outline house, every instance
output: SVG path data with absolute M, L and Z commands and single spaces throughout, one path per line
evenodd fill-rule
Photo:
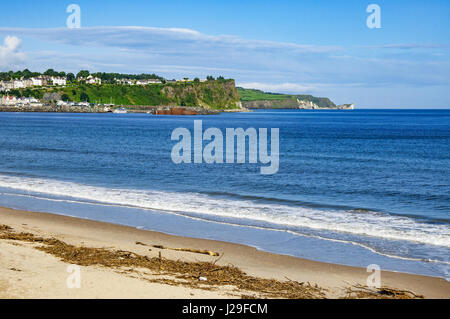
M 14 82 L 12 81 L 1 81 L 0 84 L 0 91 L 8 91 L 12 89 L 14 89 Z
M 120 84 L 124 84 L 133 85 L 136 83 L 133 80 L 129 79 L 115 79 L 115 82 Z
M 34 78 L 30 78 L 32 86 L 42 86 L 44 85 L 44 81 L 43 78 L 39 77 L 36 78 L 32 77 Z
M 14 81 L 10 80 L 12 81 L 5 82 L 5 86 L 6 90 L 9 90 L 14 89 Z
M 143 80 L 138 80 L 136 81 L 136 85 L 145 85 L 155 84 L 159 84 L 163 83 L 159 80 L 155 79 L 147 79 Z
M 40 101 L 36 100 L 36 102 L 30 102 L 30 106 L 33 107 L 42 107 L 43 105 Z
M 29 87 L 33 86 L 33 81 L 32 83 L 31 79 L 25 79 L 23 80 L 24 84 L 25 87 Z
M 53 85 L 57 85 L 64 86 L 66 85 L 66 78 L 62 77 L 51 77 L 51 82 L 52 80 Z
M 68 102 L 61 100 L 59 100 L 56 102 L 57 106 L 63 107 L 64 106 L 68 106 L 69 104 Z
M 97 77 L 92 77 L 94 76 L 90 75 L 87 77 L 81 77 L 78 79 L 80 82 L 84 82 L 88 84 L 99 84 L 99 86 L 102 82 L 102 80 L 101 79 Z
M 18 102 L 18 99 L 14 96 L 3 96 L 0 104 L 6 106 L 16 106 Z
M 99 84 L 99 86 L 102 82 L 102 80 L 101 79 L 97 77 L 92 77 L 94 76 L 90 75 L 86 78 L 86 83 L 93 84 Z
M 25 88 L 26 86 L 24 81 L 22 80 L 14 80 L 13 84 L 14 88 L 14 89 Z
M 39 100 L 35 98 L 31 97 L 26 97 L 28 98 L 24 98 L 23 100 L 25 103 L 26 104 L 30 105 L 34 103 L 39 103 Z
M 76 104 L 78 105 L 77 106 L 85 107 L 89 107 L 90 106 L 89 102 L 80 102 Z

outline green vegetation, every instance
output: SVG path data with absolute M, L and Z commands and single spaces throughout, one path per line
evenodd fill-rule
M 315 97 L 311 95 L 295 95 L 272 93 L 264 92 L 259 90 L 253 89 L 245 89 L 238 86 L 237 90 L 240 96 L 241 101 L 246 105 L 253 107 L 256 102 L 261 101 L 269 101 L 272 107 L 286 107 L 293 106 L 297 105 L 297 100 L 311 102 L 315 104 L 321 108 L 333 108 L 337 106 L 329 99 L 325 98 Z
M 33 77 L 37 77 L 42 75 L 51 76 L 56 76 L 65 77 L 67 73 L 63 72 L 59 72 L 52 70 L 54 69 L 49 69 L 43 73 L 37 72 L 31 72 L 30 70 L 26 69 L 22 71 L 12 72 L 14 71 L 4 72 L 0 72 L 0 81 L 9 81 L 15 79 L 22 79 L 20 78 L 28 79 Z
M 243 101 L 247 101 L 266 100 L 276 100 L 287 99 L 292 98 L 292 95 L 281 94 L 273 93 L 267 93 L 259 90 L 253 89 L 245 89 L 237 86 L 237 90 L 240 96 L 242 102 Z
M 76 76 L 72 73 L 67 73 L 63 71 L 60 72 L 53 69 L 49 69 L 42 73 L 38 72 L 32 72 L 26 68 L 24 71 L 18 71 L 0 72 L 0 81 L 9 81 L 15 79 L 28 79 L 34 77 L 38 77 L 43 75 L 53 77 L 66 77 L 67 81 L 72 82 L 82 77 L 86 78 L 90 75 L 100 78 L 104 83 L 115 83 L 115 79 L 145 80 L 152 79 L 157 79 L 165 83 L 165 79 L 155 74 L 137 74 L 139 75 L 132 74 L 110 73 L 99 72 L 97 73 L 91 73 L 87 70 L 82 70 L 78 72 Z
M 198 77 L 191 81 L 187 78 L 182 81 L 167 81 L 162 77 L 155 74 L 144 74 L 96 73 L 91 73 L 87 70 L 81 70 L 77 74 L 61 72 L 49 69 L 43 73 L 26 70 L 20 71 L 0 72 L 0 81 L 9 81 L 15 79 L 27 79 L 43 75 L 65 77 L 67 81 L 67 86 L 53 86 L 33 87 L 9 90 L 9 94 L 19 97 L 34 97 L 42 100 L 46 93 L 61 97 L 63 101 L 84 102 L 103 104 L 110 104 L 131 106 L 192 106 L 213 109 L 238 108 L 240 100 L 233 80 L 220 76 L 216 79 L 212 76 L 207 76 L 207 81 L 201 82 Z M 147 85 L 134 85 L 115 83 L 123 79 L 134 81 L 141 80 L 158 80 L 162 83 L 155 83 Z M 83 80 L 90 75 L 102 79 L 101 84 L 88 84 Z
M 8 93 L 17 97 L 26 96 L 32 96 L 41 100 L 45 93 L 59 93 L 63 101 L 86 102 L 105 104 L 113 103 L 117 105 L 138 106 L 193 106 L 213 109 L 236 108 L 239 101 L 239 97 L 234 85 L 234 80 L 214 80 L 216 81 L 198 82 L 200 81 L 159 84 L 154 84 L 143 86 L 134 85 L 108 84 L 97 85 L 78 83 L 70 84 L 65 87 L 37 88 L 32 88 L 12 90 Z

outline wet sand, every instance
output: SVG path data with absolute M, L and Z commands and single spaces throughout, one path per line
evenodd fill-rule
M 323 288 L 326 298 L 338 298 L 345 297 L 347 288 L 357 285 L 365 286 L 369 273 L 363 268 L 338 265 L 313 261 L 294 257 L 264 252 L 248 246 L 224 242 L 175 236 L 123 226 L 45 213 L 29 212 L 0 207 L 0 225 L 7 225 L 17 232 L 24 232 L 47 238 L 55 238 L 70 245 L 129 252 L 142 256 L 185 262 L 206 262 L 221 266 L 233 265 L 249 275 L 259 278 L 306 283 Z M 205 288 L 173 283 L 176 276 L 164 275 L 167 282 L 156 282 L 153 278 L 161 278 L 161 275 L 144 269 L 127 269 L 92 265 L 80 267 L 81 281 L 80 288 L 67 288 L 67 279 L 71 274 L 66 271 L 69 264 L 58 257 L 36 248 L 36 243 L 5 239 L 0 239 L 0 298 L 240 298 L 247 295 L 263 297 L 257 293 L 236 287 L 232 284 L 216 286 L 212 285 Z M 381 286 L 411 291 L 426 298 L 450 298 L 450 283 L 440 278 L 385 271 L 381 271 Z M 221 257 L 195 252 L 195 250 L 204 250 L 218 253 Z M 192 251 L 180 251 L 166 248 L 180 248 Z

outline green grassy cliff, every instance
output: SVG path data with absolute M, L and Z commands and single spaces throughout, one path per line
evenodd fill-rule
M 238 87 L 237 89 L 244 107 L 251 108 L 327 108 L 340 108 L 328 98 L 315 97 L 311 95 L 293 95 L 285 94 L 269 93 L 253 89 L 246 89 Z
M 107 104 L 112 103 L 116 105 L 137 106 L 191 106 L 202 107 L 208 109 L 233 109 L 241 107 L 240 98 L 235 86 L 234 80 L 211 80 L 203 82 L 195 81 L 145 85 L 147 86 L 112 84 L 104 84 L 100 85 L 90 84 L 70 84 L 65 87 L 40 88 L 17 90 L 15 95 L 22 96 L 32 96 L 41 99 L 48 93 L 54 93 L 60 96 L 63 100 L 76 102 L 87 101 L 91 103 Z

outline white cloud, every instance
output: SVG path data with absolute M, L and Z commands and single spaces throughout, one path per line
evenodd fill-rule
M 305 93 L 309 93 L 317 90 L 317 88 L 313 86 L 304 85 L 293 83 L 269 84 L 271 83 L 248 82 L 244 82 L 240 83 L 237 83 L 237 86 L 250 89 L 256 89 L 267 92 L 280 93 L 298 94 Z
M 285 42 L 281 42 L 246 39 L 237 36 L 221 35 L 206 35 L 194 30 L 177 28 L 165 28 L 130 26 L 111 26 L 109 27 L 84 27 L 79 29 L 57 28 L 10 28 L 0 27 L 0 33 L 12 33 L 24 36 L 34 37 L 71 45 L 108 46 L 123 48 L 127 49 L 159 51 L 170 52 L 178 52 L 178 49 L 182 49 L 187 53 L 200 53 L 204 50 L 213 49 L 254 50 L 270 52 L 276 52 L 280 50 L 287 50 L 293 53 L 321 53 L 337 51 L 343 49 L 338 46 L 308 45 Z
M 377 49 L 402 49 L 406 50 L 419 49 L 445 49 L 450 47 L 449 45 L 445 44 L 431 44 L 411 43 L 402 43 L 398 44 L 393 44 L 377 45 L 365 46 L 361 46 L 362 48 Z
M 19 51 L 21 43 L 21 41 L 18 37 L 12 36 L 6 36 L 2 45 L 0 45 L 0 68 L 7 68 L 12 69 L 12 66 L 19 64 L 25 60 L 25 54 Z

